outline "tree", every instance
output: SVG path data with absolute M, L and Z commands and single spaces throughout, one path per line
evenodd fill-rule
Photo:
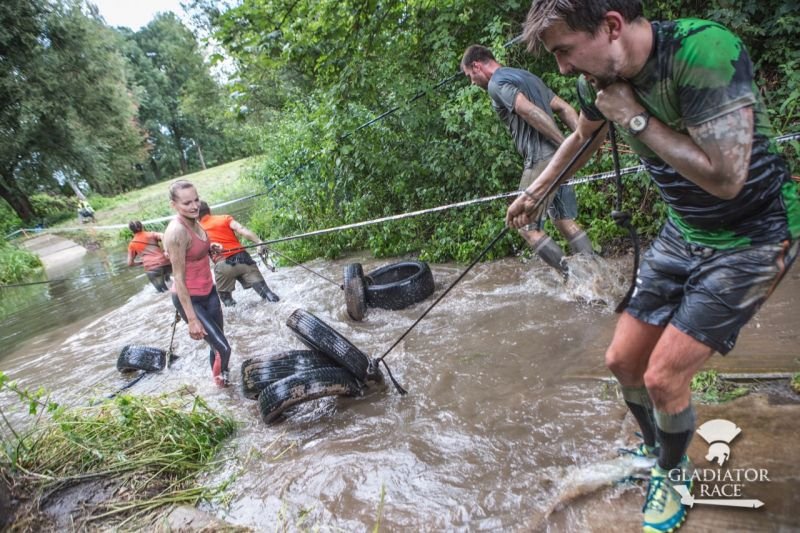
M 127 87 L 124 63 L 118 52 L 118 43 L 115 36 L 94 13 L 86 14 L 77 0 L 54 2 L 46 0 L 8 0 L 0 4 L 0 194 L 24 221 L 32 221 L 36 215 L 27 197 L 34 192 L 57 190 L 56 176 L 83 181 L 100 190 L 120 190 L 124 183 L 136 180 L 135 162 L 142 158 L 142 139 L 135 122 L 135 108 Z
M 560 76 L 550 53 L 533 58 L 522 46 L 503 46 L 519 33 L 531 2 L 523 0 L 238 0 L 225 10 L 217 0 L 193 0 L 191 6 L 236 65 L 235 94 L 243 119 L 261 129 L 265 148 L 261 171 L 270 189 L 261 218 L 253 221 L 263 234 L 284 235 L 512 190 L 518 182 L 521 162 L 483 92 L 456 75 L 447 86 L 434 90 L 434 84 L 457 73 L 462 52 L 473 42 L 490 46 L 504 65 L 523 68 L 540 75 L 553 90 L 577 107 L 574 80 Z M 800 104 L 797 47 L 798 18 L 795 0 L 724 0 L 696 1 L 664 0 L 646 4 L 654 19 L 676 15 L 718 19 L 743 35 L 763 76 L 778 97 L 770 112 L 787 128 L 797 123 Z M 314 257 L 321 249 L 332 255 L 343 249 L 369 247 L 375 255 L 395 255 L 416 251 L 431 259 L 467 259 L 498 231 L 503 208 L 492 206 L 432 218 L 407 220 L 400 227 L 388 224 L 366 230 L 319 237 L 309 246 L 299 239 L 286 244 L 294 258 Z M 604 181 L 579 188 L 580 219 L 597 243 L 614 237 L 617 231 L 608 216 L 612 188 Z M 638 227 L 650 233 L 659 226 L 652 193 L 643 179 L 626 192 Z M 611 169 L 608 155 L 595 158 L 587 172 Z M 514 245 L 509 239 L 491 251 L 503 255 Z M 390 108 L 399 111 L 360 127 Z M 415 99 L 424 90 L 425 99 Z
M 128 56 L 133 66 L 137 83 L 142 90 L 140 96 L 139 119 L 148 131 L 148 139 L 152 149 L 151 165 L 155 171 L 169 173 L 179 171 L 182 175 L 189 171 L 188 153 L 204 154 L 210 161 L 216 162 L 227 159 L 224 147 L 226 132 L 223 127 L 225 111 L 220 88 L 211 76 L 194 36 L 173 13 L 162 13 L 140 31 L 127 36 L 137 45 L 128 49 Z

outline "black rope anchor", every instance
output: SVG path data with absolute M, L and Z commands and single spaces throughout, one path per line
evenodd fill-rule
M 408 393 L 394 378 L 386 362 L 385 358 L 417 325 L 465 276 L 494 246 L 497 242 L 505 236 L 510 229 L 507 225 L 492 240 L 467 267 L 391 346 L 387 349 L 381 357 L 377 359 L 377 363 L 382 363 L 386 369 L 393 384 L 402 396 Z M 535 213 L 563 181 L 577 161 L 582 157 L 597 138 L 605 126 L 603 122 L 581 146 L 568 163 L 560 172 L 554 181 L 550 183 L 543 195 L 536 200 L 531 211 Z
M 632 218 L 630 213 L 624 211 L 622 206 L 623 186 L 621 178 L 619 155 L 616 139 L 616 132 L 614 124 L 610 122 L 608 133 L 612 149 L 612 157 L 614 166 L 616 191 L 615 209 L 611 213 L 612 218 L 619 227 L 627 230 L 634 249 L 634 259 L 631 283 L 626 294 L 615 309 L 615 313 L 622 313 L 629 303 L 634 291 L 636 287 L 636 278 L 638 270 L 640 257 L 640 244 L 637 232 L 632 223 Z

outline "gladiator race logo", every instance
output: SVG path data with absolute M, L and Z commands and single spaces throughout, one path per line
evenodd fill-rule
M 697 429 L 696 433 L 702 437 L 709 445 L 708 454 L 704 457 L 707 461 L 712 462 L 716 461 L 720 467 L 730 458 L 730 443 L 741 433 L 741 429 L 731 422 L 723 419 L 716 419 L 706 422 Z
M 770 482 L 767 469 L 747 468 L 696 468 L 692 473 L 676 470 L 670 471 L 670 479 L 675 483 L 674 488 L 681 496 L 681 503 L 692 507 L 696 504 L 749 508 L 761 508 L 764 504 L 761 500 L 744 498 L 744 489 L 755 483 Z M 716 419 L 704 423 L 695 432 L 705 440 L 709 447 L 704 459 L 711 464 L 721 467 L 732 457 L 731 444 L 742 431 L 735 423 L 722 419 Z M 689 489 L 689 480 L 693 481 L 691 489 L 698 493 L 696 498 Z

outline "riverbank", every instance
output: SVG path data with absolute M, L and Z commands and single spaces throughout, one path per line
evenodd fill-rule
M 85 247 L 73 241 L 57 235 L 51 234 L 44 234 L 33 237 L 21 242 L 20 247 L 38 256 L 48 277 L 52 277 L 56 273 L 69 269 L 70 265 L 81 260 L 87 252 Z

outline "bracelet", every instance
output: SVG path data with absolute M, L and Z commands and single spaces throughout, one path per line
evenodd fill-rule
M 537 197 L 530 192 L 526 189 L 525 189 L 521 192 L 533 200 L 535 202 L 539 201 L 540 199 L 541 198 Z

